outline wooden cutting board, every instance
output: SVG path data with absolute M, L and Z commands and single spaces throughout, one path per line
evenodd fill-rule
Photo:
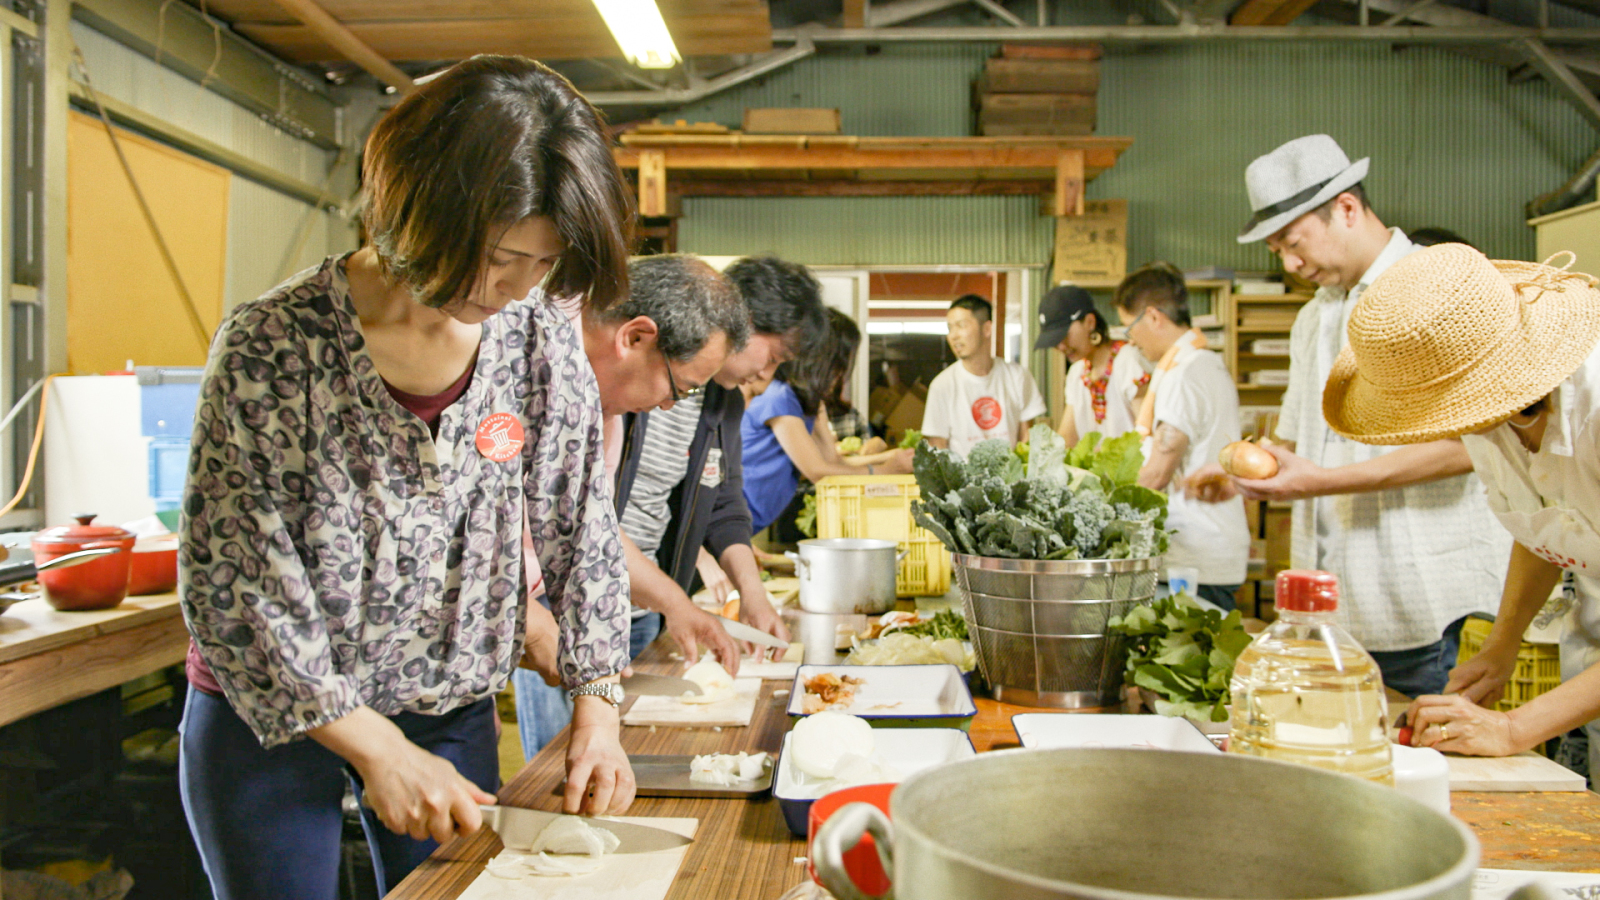
M 1586 791 L 1585 778 L 1536 753 L 1529 751 L 1514 756 L 1498 758 L 1446 755 L 1450 771 L 1450 790 L 1455 791 L 1524 792 L 1571 791 Z
M 664 900 L 686 855 L 689 845 L 650 853 L 607 855 L 600 870 L 585 876 L 526 876 L 519 879 L 507 879 L 492 874 L 486 870 L 459 896 L 459 900 L 611 900 Z M 693 836 L 698 826 L 697 818 L 621 817 L 620 821 L 639 823 L 665 829 L 687 836 Z M 515 851 L 503 851 L 501 855 L 523 856 Z
M 741 677 L 734 680 L 734 695 L 729 699 L 709 704 L 687 704 L 674 697 L 656 696 L 639 696 L 622 718 L 622 724 L 630 726 L 663 726 L 672 727 L 695 726 L 749 726 L 763 679 L 752 677 Z

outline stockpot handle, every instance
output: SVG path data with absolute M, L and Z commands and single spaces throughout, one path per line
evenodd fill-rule
M 869 803 L 855 802 L 843 806 L 825 821 L 819 829 L 810 850 L 818 876 L 825 888 L 839 900 L 887 900 L 893 896 L 892 831 L 889 819 L 876 807 Z M 889 893 L 879 896 L 865 894 L 852 881 L 845 869 L 843 859 L 844 853 L 856 847 L 867 833 L 874 838 L 875 848 L 884 872 L 892 879 Z M 1545 898 L 1513 898 L 1513 900 L 1545 900 Z
M 896 560 L 897 563 L 904 561 L 909 554 L 909 547 L 902 549 L 897 553 Z
M 804 559 L 798 554 L 792 551 L 785 551 L 783 555 L 795 564 L 797 574 L 803 577 L 809 573 L 809 560 Z

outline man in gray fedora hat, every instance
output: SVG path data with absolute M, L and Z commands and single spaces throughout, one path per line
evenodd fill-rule
M 1237 491 L 1249 498 L 1294 501 L 1291 553 L 1293 567 L 1327 570 L 1339 575 L 1343 585 L 1340 614 L 1344 624 L 1378 661 L 1387 685 L 1411 696 L 1442 691 L 1455 660 L 1461 625 L 1468 613 L 1494 609 L 1510 552 L 1510 537 L 1494 520 L 1461 442 L 1449 440 L 1396 448 L 1362 445 L 1331 432 L 1322 416 L 1322 389 L 1344 341 L 1350 312 L 1368 286 L 1397 261 L 1417 249 L 1399 229 L 1388 229 L 1369 205 L 1362 185 L 1370 159 L 1351 162 L 1333 138 L 1321 134 L 1297 138 L 1254 160 L 1246 170 L 1246 184 L 1253 215 L 1237 238 L 1242 243 L 1262 241 L 1281 258 L 1285 270 L 1318 284 L 1317 295 L 1300 310 L 1291 332 L 1290 375 L 1277 428 L 1279 474 L 1268 480 L 1233 479 L 1207 499 Z

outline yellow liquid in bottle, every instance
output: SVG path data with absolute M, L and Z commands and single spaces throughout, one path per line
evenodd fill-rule
M 1289 639 L 1251 644 L 1239 656 L 1231 684 L 1232 706 L 1229 752 L 1300 763 L 1393 785 L 1392 755 L 1386 731 L 1387 702 L 1377 665 L 1366 655 L 1339 655 L 1323 641 Z

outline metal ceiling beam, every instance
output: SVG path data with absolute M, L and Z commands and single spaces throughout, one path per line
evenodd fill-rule
M 1596 129 L 1600 131 L 1600 99 L 1581 82 L 1570 68 L 1553 54 L 1546 45 L 1537 40 L 1526 39 L 1517 42 L 1517 46 L 1527 57 L 1530 64 L 1563 94 Z
M 405 94 L 415 88 L 413 80 L 353 33 L 313 0 L 275 0 L 279 6 L 294 16 L 325 42 L 347 59 L 353 62 L 382 82 Z
M 792 39 L 793 46 L 764 56 L 758 61 L 704 81 L 686 89 L 673 89 L 642 91 L 604 91 L 584 92 L 584 96 L 595 106 L 625 106 L 670 107 L 686 105 L 777 70 L 814 55 L 816 51 L 814 43 L 803 35 Z
M 972 0 L 973 3 L 992 15 L 1014 27 L 1026 27 L 1024 21 L 994 0 Z
M 225 23 L 206 17 L 186 2 L 157 3 L 146 0 L 77 0 L 72 5 L 72 17 L 146 56 L 159 59 L 162 64 L 254 112 L 281 129 L 329 150 L 341 147 L 341 109 L 313 79 L 304 72 L 270 56 L 234 34 Z
M 1198 0 L 1193 5 L 1195 19 L 1201 22 L 1215 21 L 1216 22 L 1225 21 L 1228 17 L 1239 4 L 1240 0 Z
M 1452 44 L 1501 43 L 1521 39 L 1535 39 L 1550 43 L 1600 44 L 1600 28 L 1529 28 L 1505 25 L 1493 27 L 1353 26 L 1231 26 L 1198 24 L 1191 26 L 1092 26 L 999 28 L 987 27 L 929 27 L 834 29 L 823 28 L 775 29 L 771 38 L 777 43 L 806 39 L 818 44 L 889 43 L 988 42 L 996 41 L 1093 42 L 1120 44 L 1189 42 L 1198 40 L 1365 41 L 1417 44 Z
M 1394 14 L 1388 19 L 1381 23 L 1380 27 L 1395 25 L 1401 22 L 1414 17 L 1414 14 L 1434 4 L 1437 0 L 1417 0 L 1404 9 Z
M 872 4 L 867 11 L 867 24 L 872 27 L 889 27 L 954 7 L 967 5 L 970 0 L 898 0 L 894 2 Z

